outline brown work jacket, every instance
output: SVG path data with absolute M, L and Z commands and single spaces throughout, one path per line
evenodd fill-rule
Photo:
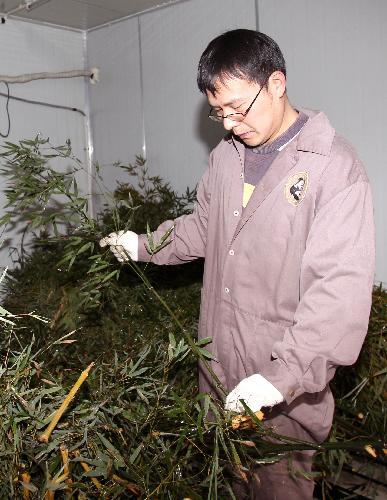
M 211 152 L 209 166 L 199 184 L 193 213 L 162 224 L 152 235 L 157 242 L 173 224 L 171 243 L 151 258 L 155 264 L 179 264 L 202 256 L 205 260 L 198 337 L 212 337 L 209 349 L 215 357 L 212 367 L 227 391 L 232 390 L 241 379 L 259 372 L 280 391 L 285 399 L 280 411 L 302 424 L 317 442 L 325 439 L 331 426 L 334 406 L 329 384 L 338 366 L 353 364 L 357 358 L 367 331 L 374 277 L 374 225 L 370 185 L 362 164 L 348 142 L 337 134 L 323 113 L 303 110 L 310 117 L 299 134 L 278 155 L 253 193 L 246 208 L 242 209 L 244 157 L 245 145 L 229 135 Z M 201 390 L 222 398 L 206 370 L 201 365 L 199 385 Z M 139 237 L 139 260 L 148 261 L 150 257 L 145 248 L 146 235 Z

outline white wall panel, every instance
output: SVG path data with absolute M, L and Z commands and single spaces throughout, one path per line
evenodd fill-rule
M 143 154 L 143 120 L 138 23 L 138 18 L 131 18 L 108 27 L 93 31 L 88 36 L 88 61 L 90 67 L 98 66 L 100 70 L 100 82 L 90 89 L 91 121 L 93 132 L 94 158 L 100 165 L 107 190 L 114 190 L 117 180 L 128 180 L 120 169 L 112 167 L 114 162 L 119 161 L 126 163 L 133 162 L 136 154 Z M 97 202 L 97 208 L 103 204 L 103 199 Z
M 387 114 L 387 96 L 385 85 L 387 78 L 387 33 L 385 26 L 387 15 L 387 2 L 383 0 L 289 0 L 259 0 L 259 29 L 273 37 L 279 44 L 287 60 L 288 74 L 288 93 L 294 105 L 308 107 L 325 111 L 335 128 L 353 143 L 365 165 L 372 185 L 377 229 L 377 262 L 376 279 L 387 283 L 387 159 L 387 147 L 385 118 Z
M 55 72 L 84 68 L 82 34 L 74 32 L 12 20 L 8 21 L 0 27 L 0 44 L 1 74 L 8 76 L 46 71 Z M 75 154 L 83 161 L 85 160 L 85 118 L 79 113 L 29 104 L 11 100 L 9 104 L 11 123 L 11 130 L 9 138 L 0 140 L 1 145 L 5 139 L 14 142 L 33 137 L 39 132 L 45 137 L 49 137 L 51 142 L 56 145 L 64 144 L 67 139 L 71 140 Z M 23 84 L 10 84 L 11 95 L 73 107 L 85 110 L 85 90 L 83 77 L 74 79 L 41 80 Z M 8 241 L 3 240 L 0 251 L 0 267 L 10 264 L 8 252 L 10 246 L 19 246 L 19 236 L 7 235 Z M 4 133 L 8 124 L 5 109 L 6 99 L 0 95 L 0 130 Z M 0 177 L 0 205 L 4 205 L 4 179 Z M 79 175 L 78 180 L 81 188 L 87 186 L 87 173 Z M 6 85 L 0 82 L 0 92 L 6 92 Z
M 0 26 L 0 35 L 1 73 L 5 75 L 14 75 L 46 71 L 51 72 L 63 71 L 83 68 L 82 34 L 74 32 L 30 24 L 11 20 Z M 81 114 L 69 111 L 10 101 L 11 127 L 10 140 L 17 140 L 33 136 L 38 132 L 50 137 L 53 141 L 64 142 L 68 137 L 72 140 L 75 152 L 82 156 L 84 152 L 84 120 Z M 20 97 L 84 109 L 84 78 L 79 78 L 70 79 L 40 80 L 22 84 L 14 84 L 10 85 L 11 94 Z M 1 96 L 0 107 L 0 120 L 2 132 L 6 127 L 5 107 L 5 98 Z M 6 92 L 5 84 L 1 83 L 1 91 Z
M 256 16 L 254 0 L 190 0 L 140 16 L 140 25 L 143 71 L 145 127 L 147 157 L 151 171 L 159 174 L 169 181 L 180 193 L 188 186 L 193 187 L 197 184 L 207 164 L 209 150 L 214 146 L 223 135 L 221 128 L 207 119 L 208 107 L 205 97 L 198 91 L 196 84 L 196 74 L 198 62 L 201 54 L 211 39 L 226 30 L 236 28 L 255 28 Z

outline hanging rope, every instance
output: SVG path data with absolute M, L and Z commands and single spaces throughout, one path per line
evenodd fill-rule
M 90 77 L 91 83 L 93 84 L 99 81 L 99 68 L 93 68 L 90 70 L 76 70 L 60 72 L 47 72 L 27 74 L 16 76 L 10 76 L 0 75 L 0 82 L 9 83 L 24 83 L 40 79 L 72 78 L 86 76 Z

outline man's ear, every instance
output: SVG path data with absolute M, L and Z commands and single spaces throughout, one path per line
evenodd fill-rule
M 268 80 L 268 89 L 270 93 L 274 96 L 278 98 L 282 98 L 284 95 L 286 91 L 286 78 L 284 74 L 280 71 L 274 71 L 270 76 Z

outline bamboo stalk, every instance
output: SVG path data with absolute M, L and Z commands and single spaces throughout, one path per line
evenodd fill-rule
M 30 483 L 30 474 L 27 472 L 25 472 L 21 474 L 21 477 L 24 484 L 23 485 L 23 500 L 29 500 L 30 498 L 30 491 L 26 485 Z
M 48 427 L 44 433 L 38 438 L 40 442 L 48 442 L 51 434 L 64 412 L 74 397 L 76 393 L 80 387 L 87 377 L 94 363 L 92 363 L 82 372 L 77 381 L 73 386 L 67 396 L 64 400 L 59 408 L 55 413 Z
M 90 479 L 94 484 L 98 490 L 100 490 L 102 489 L 102 485 L 97 478 L 93 477 L 90 477 Z M 89 472 L 91 469 L 87 463 L 80 461 L 80 463 L 85 472 Z M 78 449 L 77 451 L 76 449 L 75 454 L 78 457 L 80 457 L 80 453 Z

